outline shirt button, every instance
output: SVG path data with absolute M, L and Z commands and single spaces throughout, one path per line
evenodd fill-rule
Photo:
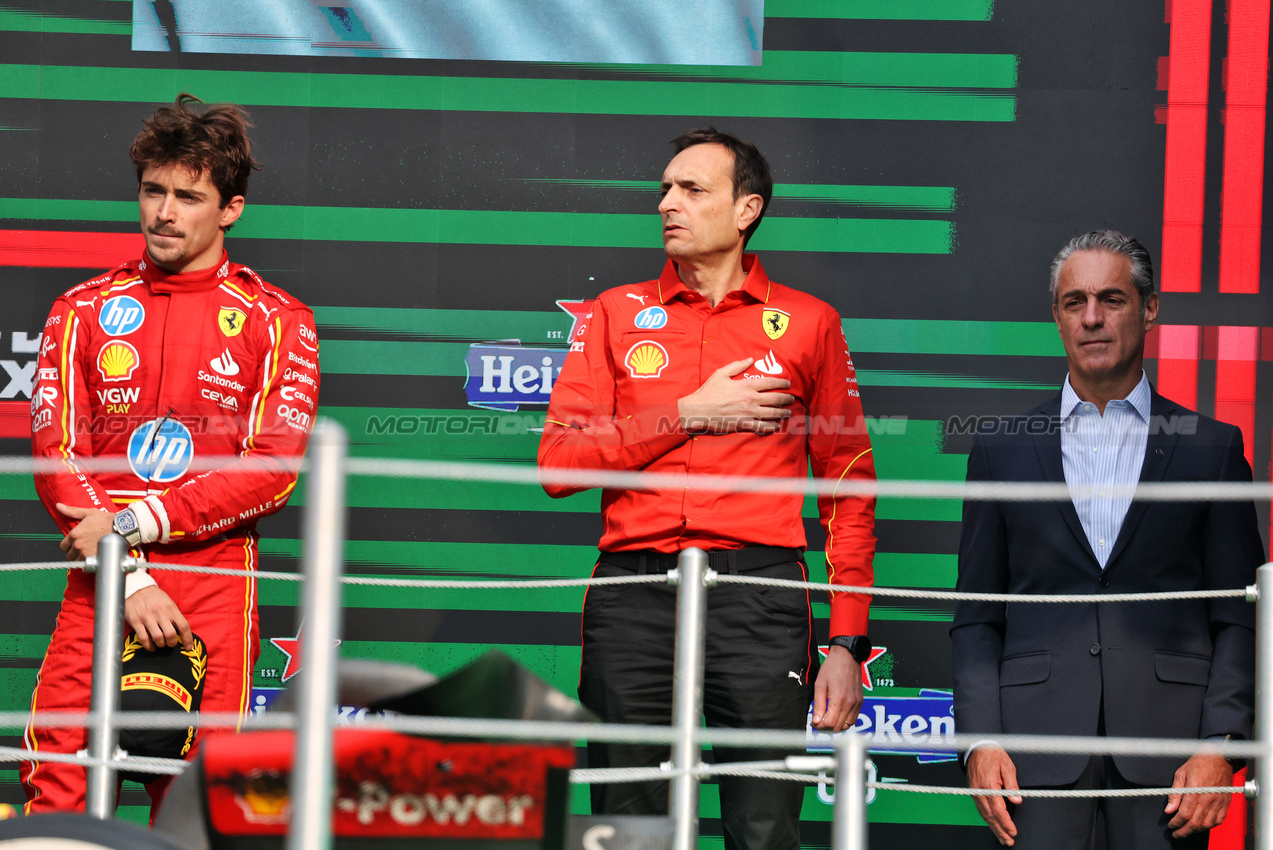
M 1106 545 L 1105 539 L 1101 537 L 1098 541 L 1098 545 L 1102 546 Z
M 1106 495 L 1105 491 L 1100 491 L 1098 494 L 1099 498 L 1103 499 L 1104 497 L 1105 499 Z
M 1101 651 L 1099 644 L 1093 644 L 1089 649 L 1090 654 L 1093 656 L 1098 656 Z

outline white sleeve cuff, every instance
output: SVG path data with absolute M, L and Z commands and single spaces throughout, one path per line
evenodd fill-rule
M 144 500 L 133 503 L 127 510 L 136 517 L 140 539 L 136 541 L 136 545 L 148 544 L 157 541 L 160 535 L 160 529 L 156 518 Z
M 170 523 L 164 506 L 157 495 L 149 495 L 142 501 L 150 510 L 157 524 L 156 536 L 152 538 L 144 536 L 144 542 L 156 542 L 166 544 L 170 542 Z
M 998 746 L 998 743 L 992 739 L 981 739 L 974 742 L 965 752 L 963 758 L 963 762 L 966 766 L 968 759 L 976 748 L 987 746 Z
M 153 578 L 149 576 L 147 569 L 143 566 L 139 564 L 136 570 L 125 575 L 125 589 L 124 598 L 127 599 L 135 593 L 148 587 L 157 586 L 157 582 Z

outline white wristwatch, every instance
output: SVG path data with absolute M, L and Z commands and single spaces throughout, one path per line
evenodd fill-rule
M 113 530 L 124 538 L 130 546 L 136 546 L 141 543 L 142 533 L 136 514 L 130 509 L 125 509 L 114 514 Z

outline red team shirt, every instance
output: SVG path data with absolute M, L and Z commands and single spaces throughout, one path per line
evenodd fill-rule
M 670 260 L 659 279 L 610 289 L 599 296 L 576 333 L 551 398 L 539 452 L 539 465 L 551 468 L 805 478 L 809 474 L 837 481 L 874 480 L 874 466 L 854 370 L 838 313 L 822 300 L 769 280 L 756 256 L 744 255 L 745 283 L 712 308 L 700 294 L 684 286 Z M 751 545 L 805 548 L 801 495 L 694 490 L 648 491 L 606 489 L 602 498 L 603 533 L 598 547 L 603 551 L 654 550 L 673 553 L 685 548 L 728 549 Z M 677 400 L 695 391 L 721 366 L 750 357 L 757 361 L 736 379 L 779 377 L 791 381 L 792 415 L 777 433 L 688 433 L 678 425 Z M 827 538 L 828 579 L 833 584 L 872 585 L 874 498 L 823 496 L 817 502 Z M 866 633 L 869 596 L 837 594 L 832 597 L 831 635 Z M 585 488 L 545 484 L 552 497 L 564 497 Z

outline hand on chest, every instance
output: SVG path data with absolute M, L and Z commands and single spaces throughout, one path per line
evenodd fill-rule
M 609 341 L 621 400 L 656 402 L 678 399 L 700 387 L 717 369 L 748 358 L 755 361 L 736 375 L 737 381 L 773 377 L 788 380 L 801 408 L 808 394 L 808 364 L 812 356 L 803 342 L 807 337 L 793 331 L 790 312 L 758 303 L 731 306 L 727 309 L 709 310 L 706 305 L 677 302 L 625 309 L 611 323 Z

